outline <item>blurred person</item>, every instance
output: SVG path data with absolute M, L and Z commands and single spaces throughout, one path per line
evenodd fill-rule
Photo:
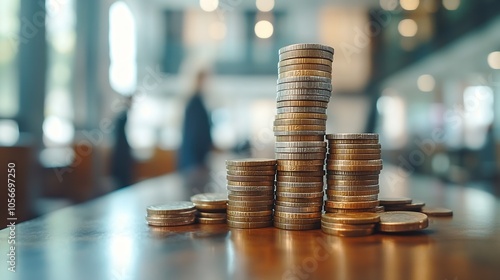
M 187 104 L 184 115 L 184 121 L 182 129 L 182 143 L 178 155 L 178 169 L 184 176 L 188 185 L 193 193 L 201 192 L 203 188 L 208 181 L 208 175 L 207 158 L 213 147 L 213 143 L 211 135 L 211 124 L 208 112 L 203 102 L 203 96 L 204 88 L 208 73 L 205 69 L 197 74 L 195 82 L 195 89 L 193 94 Z
M 114 132 L 114 143 L 111 160 L 111 175 L 115 181 L 118 189 L 133 184 L 133 170 L 134 160 L 132 154 L 132 150 L 127 139 L 126 129 L 128 118 L 128 113 L 132 104 L 133 98 L 134 97 L 130 96 L 125 99 L 124 104 L 125 109 L 119 113 L 115 121 Z

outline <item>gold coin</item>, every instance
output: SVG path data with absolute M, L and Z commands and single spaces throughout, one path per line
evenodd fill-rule
M 327 164 L 326 168 L 329 170 L 346 171 L 379 171 L 383 168 L 382 165 L 376 166 L 378 165 L 335 165 Z
M 274 181 L 275 176 L 274 175 L 262 176 L 243 176 L 227 175 L 226 178 L 228 181 L 237 182 L 265 182 Z
M 272 221 L 252 222 L 239 222 L 235 221 L 227 220 L 227 223 L 229 227 L 236 228 L 245 229 L 254 228 L 258 228 L 269 227 L 273 225 L 273 223 Z
M 272 210 L 254 211 L 238 211 L 228 210 L 227 212 L 227 216 L 238 217 L 256 217 L 269 216 L 273 214 L 273 212 Z
M 295 198 L 278 196 L 276 197 L 276 201 L 288 202 L 299 203 L 322 203 L 323 201 L 323 197 L 311 198 Z
M 294 213 L 314 212 L 321 212 L 322 210 L 322 206 L 304 207 L 289 207 L 277 205 L 275 205 L 275 211 L 287 212 Z
M 280 79 L 289 77 L 304 76 L 314 76 L 330 78 L 332 77 L 332 73 L 330 72 L 321 71 L 315 70 L 308 70 L 310 69 L 304 70 L 295 70 L 287 71 L 285 72 L 280 69 L 278 69 L 278 78 Z
M 185 212 L 182 212 L 166 214 L 161 214 L 147 213 L 147 217 L 156 218 L 161 218 L 159 219 L 165 218 L 169 218 L 186 217 L 190 217 L 196 213 L 197 212 L 196 208 Z
M 275 205 L 277 206 L 292 207 L 321 207 L 323 206 L 323 202 L 307 202 L 297 203 L 291 202 L 275 201 Z
M 229 181 L 228 179 L 227 184 L 229 186 L 273 186 L 274 184 L 274 179 L 266 181 L 251 181 L 247 182 L 239 181 Z
M 309 49 L 307 50 L 297 50 L 287 51 L 280 54 L 279 55 L 279 60 L 282 61 L 287 59 L 300 58 L 308 57 L 315 58 L 319 58 L 326 59 L 332 61 L 333 61 L 333 53 L 327 51 L 319 50 L 315 50 Z
M 280 101 L 282 102 L 277 102 L 277 108 L 288 107 L 312 107 L 327 108 L 328 106 L 328 102 L 312 101 Z
M 221 219 L 222 218 L 213 218 L 199 217 L 196 219 L 198 223 L 203 224 L 224 224 L 226 223 L 226 219 L 225 217 Z
M 380 159 L 382 155 L 376 153 L 372 154 L 339 154 L 333 153 L 335 154 L 328 153 L 327 155 L 327 159 L 330 160 L 373 160 Z
M 196 208 L 197 209 L 201 211 L 208 212 L 225 212 L 227 206 L 226 203 L 228 202 L 224 202 L 224 204 L 195 204 Z
M 286 135 L 284 136 L 276 136 L 276 142 L 283 142 L 298 141 L 296 142 L 305 141 L 309 142 L 312 141 L 324 141 L 324 135 Z
M 334 222 L 334 223 L 327 222 L 322 220 L 321 223 L 322 227 L 329 228 L 329 229 L 348 230 L 370 229 L 375 229 L 375 223 L 361 224 L 352 224 L 338 223 Z
M 287 212 L 275 211 L 274 213 L 274 217 L 280 217 L 290 219 L 315 219 L 321 218 L 322 213 L 320 211 L 316 212 L 304 213 L 297 213 Z
M 313 107 L 299 106 L 296 106 L 292 107 L 281 107 L 276 109 L 277 114 L 294 113 L 309 113 L 326 114 L 327 112 L 327 108 L 323 107 Z
M 323 171 L 323 165 L 315 165 L 311 166 L 301 165 L 279 165 L 277 168 L 278 171 L 289 171 L 300 172 L 313 171 L 311 172 Z
M 227 174 L 229 175 L 240 176 L 269 176 L 273 175 L 274 176 L 276 172 L 275 170 L 267 170 L 247 171 L 231 170 L 227 170 Z
M 316 130 L 312 131 L 308 130 L 295 130 L 291 131 L 275 131 L 273 132 L 275 136 L 294 136 L 313 135 L 324 135 L 325 131 L 323 130 Z
M 325 227 L 322 227 L 322 231 L 327 234 L 339 236 L 344 237 L 356 237 L 365 236 L 373 234 L 374 230 L 375 229 L 357 229 L 353 230 L 339 229 L 333 229 Z
M 325 207 L 324 209 L 326 213 L 357 213 L 364 212 L 379 213 L 379 209 L 375 207 L 373 208 L 354 209 L 345 209 L 335 208 Z
M 295 193 L 281 192 L 277 192 L 276 195 L 277 197 L 292 198 L 322 198 L 324 194 L 323 192 L 309 193 Z M 378 201 L 377 202 L 378 204 Z
M 325 156 L 325 153 L 306 153 L 298 154 L 300 153 L 295 154 L 289 153 L 275 153 L 275 157 L 279 160 L 324 160 Z
M 360 186 L 373 185 L 377 185 L 379 182 L 379 180 L 337 180 L 327 179 L 327 183 L 328 185 L 337 186 Z
M 274 126 L 279 126 L 298 125 L 309 125 L 326 126 L 326 120 L 318 119 L 282 119 L 278 120 L 275 120 L 273 123 Z M 322 141 L 324 143 L 324 147 L 326 147 L 326 142 Z M 303 101 L 294 101 L 297 102 L 305 102 Z M 293 102 L 291 101 L 285 101 L 288 102 Z M 281 103 L 283 102 L 279 102 L 277 103 Z M 312 102 L 314 101 L 309 101 Z
M 323 186 L 315 187 L 288 187 L 276 186 L 276 191 L 279 192 L 318 192 L 323 191 Z
M 228 196 L 246 196 L 244 197 L 253 196 L 274 196 L 273 186 L 272 188 L 271 186 L 270 190 L 266 191 L 228 191 Z
M 271 171 L 271 172 L 277 169 L 275 165 L 270 165 L 268 166 L 226 166 L 226 170 L 229 171 L 236 171 L 240 172 L 247 171 Z
M 380 156 L 381 154 L 381 150 L 379 149 L 335 149 L 331 150 L 330 148 L 329 153 L 333 155 L 334 154 L 376 154 Z
M 341 171 L 331 170 L 327 170 L 327 174 L 330 175 L 335 175 L 354 176 L 378 176 L 380 173 L 380 171 Z
M 265 195 L 254 195 L 256 196 L 250 195 L 244 195 L 238 196 L 240 195 L 228 195 L 229 202 L 230 201 L 265 201 L 271 199 L 273 199 L 273 196 Z
M 396 205 L 384 205 L 386 211 L 419 211 L 420 213 L 421 209 L 425 206 L 425 203 L 420 201 L 413 201 L 412 203 Z
M 302 77 L 287 77 L 289 78 L 278 79 L 277 92 L 278 90 L 278 97 L 281 97 L 280 96 L 279 92 L 283 91 L 300 89 L 313 90 L 331 91 L 332 89 L 331 79 L 330 78 L 330 82 L 317 82 L 313 81 L 295 82 L 283 82 L 282 80 L 288 79 L 299 78 L 304 78 Z M 319 77 L 313 77 L 309 76 L 305 78 L 320 78 L 325 79 L 327 78 Z M 312 100 L 321 101 L 324 99 L 322 98 L 317 98 Z M 329 100 L 325 100 L 323 101 L 327 101 Z
M 301 43 L 297 44 L 294 44 L 283 47 L 279 49 L 279 54 L 282 54 L 289 51 L 298 50 L 317 50 L 329 52 L 333 54 L 334 53 L 334 49 L 332 47 L 320 44 L 312 43 Z
M 328 213 L 322 215 L 322 220 L 329 223 L 352 224 L 366 224 L 377 223 L 380 221 L 380 217 L 377 213 L 363 212 L 358 213 Z
M 284 218 L 276 216 L 274 216 L 274 222 L 290 224 L 316 224 L 320 222 L 321 222 L 321 220 L 320 218 L 308 219 L 296 219 L 298 218 L 290 219 Z
M 326 130 L 326 126 L 322 125 L 288 125 L 284 126 L 275 126 L 273 127 L 273 131 L 309 131 Z M 326 148 L 324 148 L 324 152 L 326 152 Z
M 319 182 L 323 183 L 324 181 L 324 177 L 322 176 L 314 176 L 316 177 L 310 176 L 306 177 L 292 176 L 277 176 L 277 181 L 280 182 L 306 182 L 304 183 L 311 182 Z
M 383 163 L 384 162 L 380 159 L 376 160 L 329 160 L 328 159 L 327 164 L 332 165 L 337 165 L 356 166 L 381 166 Z
M 256 207 L 273 205 L 274 204 L 274 200 L 272 198 L 271 200 L 257 201 L 235 201 L 229 200 L 227 204 L 228 206 L 247 207 Z
M 322 188 L 324 185 L 323 181 L 311 182 L 291 182 L 277 181 L 276 186 L 281 188 L 282 187 L 304 188 L 311 188 L 315 187 Z
M 325 120 L 327 119 L 327 115 L 326 114 L 314 113 L 284 113 L 282 114 L 277 114 L 275 117 L 276 120 L 285 119 L 320 119 Z
M 383 198 L 379 198 L 380 204 L 381 205 L 385 206 L 386 205 L 395 205 L 408 204 L 412 202 L 412 200 L 411 198 L 403 197 L 381 197 Z
M 368 180 L 379 180 L 379 176 L 377 175 L 352 175 L 354 176 L 348 175 L 327 175 L 327 180 L 344 180 L 349 181 Z
M 322 169 L 324 165 L 324 160 L 320 159 L 321 160 L 278 160 L 278 166 L 283 165 L 288 165 L 307 166 L 321 166 Z
M 195 209 L 195 207 L 193 203 L 188 201 L 173 201 L 171 202 L 167 202 L 163 204 L 156 205 L 152 205 L 147 207 L 147 213 L 150 214 L 166 214 L 183 213 L 191 211 Z
M 228 191 L 235 192 L 240 192 L 238 193 L 245 192 L 262 192 L 262 191 L 266 192 L 270 192 L 274 190 L 274 185 L 266 186 L 237 186 L 227 185 L 227 187 Z
M 379 205 L 379 201 L 377 200 L 372 201 L 352 202 L 345 202 L 331 201 L 327 200 L 326 202 L 325 200 L 325 207 L 331 208 L 346 209 L 362 209 L 371 208 L 375 207 Z
M 320 223 L 308 224 L 294 224 L 284 223 L 274 222 L 274 227 L 281 229 L 288 230 L 308 230 L 319 229 L 321 225 Z
M 327 190 L 344 191 L 379 191 L 379 185 L 363 186 L 341 186 L 331 185 L 327 185 Z
M 228 214 L 230 210 L 231 211 L 250 212 L 255 211 L 262 211 L 271 210 L 273 209 L 273 205 L 255 206 L 236 206 L 228 205 L 227 208 Z
M 331 78 L 332 69 L 332 65 L 318 64 L 293 64 L 283 65 L 280 61 L 277 66 L 278 66 L 278 74 L 283 73 L 297 71 L 301 71 L 305 70 L 308 71 L 312 70 L 326 72 L 326 73 L 330 73 L 330 76 L 326 76 L 324 77 Z
M 383 232 L 402 232 L 418 230 L 424 229 L 428 227 L 428 220 L 427 215 L 422 213 L 405 211 L 396 211 L 392 212 L 388 212 L 380 213 L 380 217 L 379 230 Z
M 271 215 L 263 216 L 248 217 L 240 216 L 232 216 L 228 215 L 226 220 L 230 220 L 236 222 L 263 222 L 272 221 L 272 217 Z
M 381 145 L 379 144 L 338 144 L 330 142 L 329 143 L 329 148 L 332 149 L 381 149 Z
M 332 196 L 355 196 L 362 195 L 360 196 L 367 195 L 372 195 L 380 193 L 378 188 L 373 190 L 355 191 L 341 191 L 329 189 L 326 190 L 326 192 L 328 199 Z
M 290 148 L 275 148 L 275 153 L 298 153 L 302 154 L 307 153 L 307 154 L 312 153 L 324 153 L 326 152 L 326 148 L 322 147 L 294 147 Z
M 328 196 L 328 200 L 332 201 L 347 202 L 366 201 L 372 201 L 377 200 L 378 196 L 377 194 L 373 195 L 369 195 L 349 196 L 344 196 L 336 195 Z
M 426 206 L 421 209 L 421 212 L 429 216 L 442 217 L 451 216 L 453 215 L 453 211 L 450 209 L 439 207 L 428 207 Z
M 320 171 L 304 172 L 284 171 L 279 171 L 277 172 L 277 176 L 300 176 L 304 177 L 311 176 L 324 176 L 324 174 L 325 174 L 323 170 Z
M 275 159 L 257 158 L 252 158 L 248 159 L 244 159 L 226 160 L 226 165 L 229 166 L 272 166 L 276 165 L 276 161 Z
M 316 64 L 325 65 L 331 68 L 332 62 L 332 61 L 327 59 L 309 58 L 296 58 L 294 59 L 289 59 L 281 61 L 279 61 L 278 66 L 280 67 L 284 67 L 290 65 L 299 65 L 312 64 Z
M 227 193 L 200 193 L 202 194 L 197 194 L 193 196 L 192 195 L 190 199 L 195 205 L 198 204 L 218 204 L 223 203 L 224 205 L 227 201 Z
M 341 140 L 339 139 L 346 140 L 346 139 L 351 140 L 359 139 L 366 140 L 377 140 L 379 139 L 379 135 L 375 133 L 339 133 L 335 134 L 330 134 L 326 135 L 326 138 L 330 140 Z
M 211 212 L 197 212 L 197 214 L 195 214 L 199 217 L 208 218 L 216 218 L 225 219 L 227 215 L 226 216 L 226 212 L 213 213 Z
M 323 91 L 324 90 L 316 89 L 288 89 L 290 90 L 286 90 L 278 92 L 276 98 L 277 102 L 286 101 L 312 101 L 329 102 L 330 100 L 330 95 L 323 95 L 301 94 L 291 94 L 287 93 L 288 91 L 311 90 Z M 324 91 L 327 92 L 331 92 L 329 91 Z
M 192 224 L 195 222 L 195 217 L 193 214 L 192 216 L 188 218 L 178 219 L 161 219 L 163 220 L 146 218 L 148 225 L 155 226 L 178 226 Z
M 328 143 L 335 144 L 379 144 L 379 140 L 377 139 L 328 139 Z

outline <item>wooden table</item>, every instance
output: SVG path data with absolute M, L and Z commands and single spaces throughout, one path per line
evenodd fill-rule
M 166 228 L 148 227 L 144 219 L 146 206 L 170 200 L 186 200 L 191 193 L 184 190 L 182 179 L 175 174 L 146 181 L 86 203 L 66 208 L 36 219 L 19 224 L 16 229 L 16 273 L 10 273 L 4 260 L 0 268 L 0 279 L 236 279 L 436 279 L 440 280 L 485 279 L 500 279 L 500 203 L 494 196 L 482 190 L 457 186 L 446 186 L 432 179 L 413 177 L 395 186 L 382 188 L 382 194 L 405 195 L 425 201 L 429 205 L 449 207 L 454 210 L 453 218 L 431 218 L 429 229 L 411 234 L 376 234 L 368 237 L 344 238 L 323 234 L 320 230 L 304 231 L 288 231 L 271 228 L 248 230 L 229 229 L 226 225 L 194 225 Z M 0 248 L 5 260 L 9 230 L 0 230 Z

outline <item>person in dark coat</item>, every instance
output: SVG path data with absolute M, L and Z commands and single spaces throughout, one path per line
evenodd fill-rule
M 125 109 L 116 118 L 114 131 L 115 141 L 112 153 L 111 162 L 111 175 L 117 184 L 117 188 L 121 188 L 133 184 L 133 170 L 134 160 L 132 154 L 132 150 L 127 139 L 126 130 L 129 110 L 132 102 L 132 97 L 128 97 L 125 103 Z

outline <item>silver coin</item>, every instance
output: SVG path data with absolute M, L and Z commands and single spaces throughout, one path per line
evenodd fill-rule
M 331 91 L 332 89 L 332 84 L 330 83 L 318 82 L 288 82 L 290 83 L 278 84 L 277 87 L 277 91 L 280 91 L 294 89 L 317 89 Z
M 336 134 L 327 134 L 326 137 L 328 139 L 361 139 L 374 140 L 379 139 L 379 135 L 375 133 L 338 133 Z
M 282 78 L 277 80 L 277 84 L 295 83 L 300 82 L 318 82 L 322 83 L 331 84 L 331 79 L 329 78 L 314 76 L 296 76 L 294 77 L 290 77 Z
M 331 61 L 333 61 L 333 53 L 326 51 L 309 49 L 306 49 L 302 50 L 292 50 L 284 52 L 281 54 L 279 54 L 279 59 L 280 61 L 288 59 L 297 58 L 311 57 L 312 58 L 320 58 L 327 59 Z
M 173 201 L 171 202 L 167 202 L 163 204 L 156 205 L 152 205 L 147 207 L 147 212 L 152 213 L 157 213 L 157 214 L 173 212 L 179 212 L 191 210 L 195 208 L 195 206 L 192 202 L 188 201 Z
M 324 129 L 320 131 L 275 131 L 274 134 L 276 136 L 295 135 L 324 135 L 325 133 Z
M 331 90 L 319 89 L 286 89 L 277 92 L 278 96 L 291 95 L 311 95 L 326 96 L 331 97 L 332 93 Z
M 276 159 L 291 160 L 297 159 L 298 160 L 305 160 L 320 159 L 324 159 L 325 155 L 324 153 L 309 153 L 299 154 L 279 153 L 275 153 L 275 155 Z
M 326 114 L 327 110 L 326 108 L 316 107 L 280 107 L 282 108 L 277 108 L 277 112 L 278 114 L 285 113 L 317 113 Z
M 278 102 L 283 101 L 291 101 L 295 100 L 300 101 L 318 101 L 329 102 L 330 98 L 329 96 L 311 95 L 302 94 L 300 95 L 282 95 L 278 92 L 277 100 Z
M 275 152 L 278 153 L 324 153 L 326 152 L 326 148 L 320 147 L 293 147 L 289 148 L 275 148 Z
M 304 141 L 305 142 L 276 142 L 275 145 L 276 148 L 283 148 L 302 147 L 326 147 L 326 142 L 320 141 L 312 141 L 308 142 Z
M 281 54 L 288 51 L 296 50 L 309 49 L 326 51 L 331 53 L 334 54 L 334 50 L 332 47 L 320 44 L 308 43 L 303 43 L 299 44 L 294 44 L 283 47 L 279 49 L 279 54 Z

